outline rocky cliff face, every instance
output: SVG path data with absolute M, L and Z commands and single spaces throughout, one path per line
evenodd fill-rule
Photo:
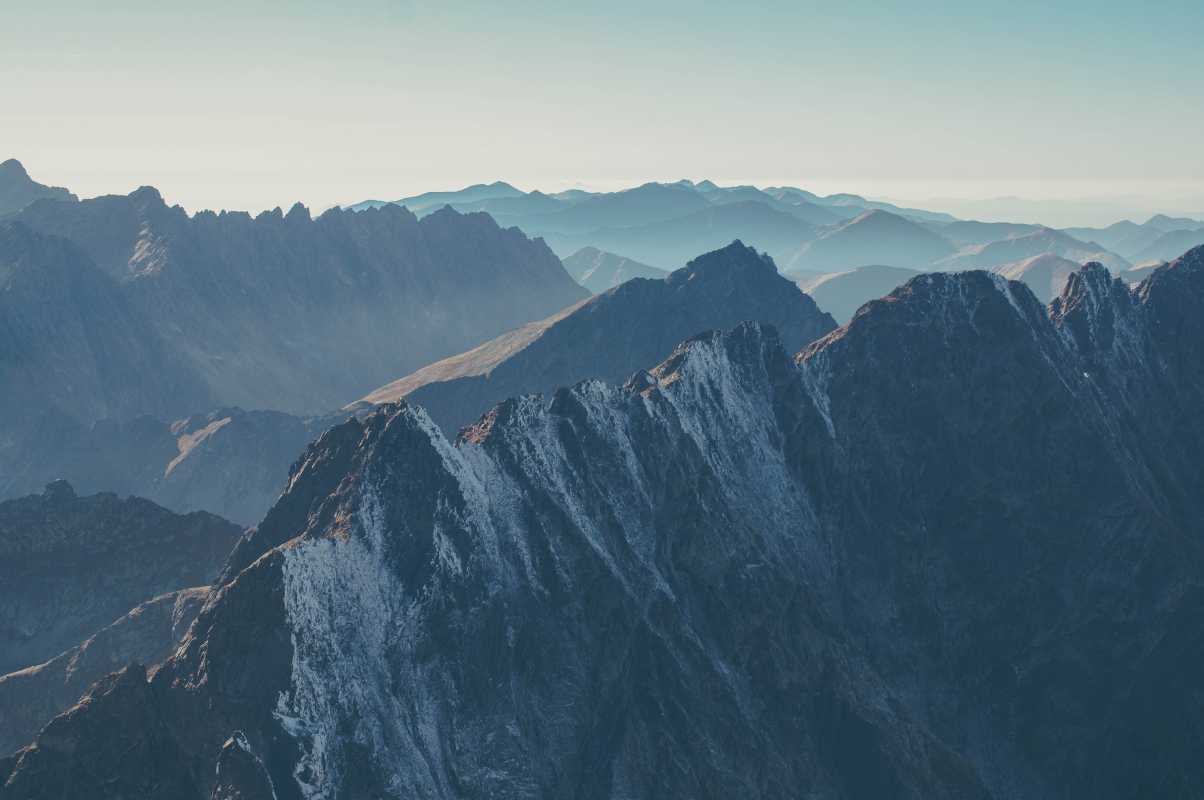
M 380 389 L 365 398 L 370 402 L 391 402 L 404 397 L 423 407 L 450 436 L 507 397 L 541 392 L 549 395 L 557 388 L 591 378 L 619 384 L 635 371 L 661 361 L 680 341 L 700 331 L 731 327 L 748 319 L 776 326 L 791 353 L 835 328 L 835 322 L 793 284 L 778 273 L 771 259 L 738 242 L 699 257 L 660 280 L 635 279 L 540 323 L 514 331 L 471 351 L 432 365 Z
M 211 583 L 242 529 L 211 514 L 197 513 L 180 516 L 140 498 L 121 499 L 111 494 L 78 497 L 68 483 L 62 481 L 49 485 L 43 494 L 0 503 L 0 670 L 0 674 L 43 662 L 74 646 L 141 603 L 166 592 Z
M 107 288 L 204 389 L 189 402 L 171 402 L 149 389 L 141 412 L 171 419 L 222 405 L 310 414 L 333 410 L 392 378 L 583 299 L 588 293 L 572 281 L 550 249 L 515 230 L 502 230 L 486 215 L 441 211 L 420 220 L 396 206 L 359 213 L 332 210 L 313 220 L 304 206 L 258 215 L 204 212 L 190 217 L 179 207 L 168 207 L 155 189 L 144 187 L 127 196 L 111 196 L 75 203 L 37 201 L 15 217 L 29 229 L 73 242 L 109 281 Z M 53 398 L 67 414 L 86 421 L 98 418 L 84 402 L 68 396 Z M 48 291 L 28 297 L 25 304 L 57 313 L 64 304 L 60 295 Z M 139 368 L 118 360 L 112 370 Z M 60 365 L 69 374 L 78 365 L 65 362 Z M 164 403 L 171 405 L 171 416 L 159 412 Z
M 863 310 L 848 324 L 788 359 L 773 331 L 752 323 L 685 341 L 665 363 L 619 387 L 590 381 L 542 399 L 507 400 L 452 445 L 422 410 L 402 404 L 330 430 L 297 465 L 285 494 L 259 528 L 243 540 L 180 651 L 150 676 L 136 667 L 109 678 L 0 768 L 4 796 L 209 797 L 214 789 L 244 797 L 1085 797 L 1198 796 L 1203 790 L 1200 657 L 1204 655 L 1204 470 L 1198 409 L 1204 401 L 1204 250 L 1196 250 L 1129 291 L 1097 264 L 1079 271 L 1047 311 L 1022 284 L 983 273 L 921 275 Z

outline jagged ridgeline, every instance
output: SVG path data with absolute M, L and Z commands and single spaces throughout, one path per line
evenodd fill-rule
M 1048 309 L 1022 284 L 980 272 L 920 275 L 791 359 L 772 330 L 752 323 L 687 340 L 661 365 L 618 386 L 589 381 L 542 400 L 507 400 L 452 443 L 420 408 L 398 403 L 330 430 L 300 459 L 278 504 L 238 546 L 182 648 L 151 675 L 134 666 L 100 683 L 84 703 L 50 723 L 33 746 L 0 764 L 1 797 L 797 797 L 1194 797 L 1204 792 L 1204 688 L 1198 667 L 1204 652 L 1204 463 L 1204 249 L 1197 249 L 1130 289 L 1097 264 L 1078 270 Z
M 0 362 L 5 383 L 0 413 L 29 419 L 31 408 L 51 409 L 70 420 L 125 419 L 142 413 L 169 419 L 225 406 L 309 414 L 328 412 L 394 378 L 535 319 L 540 319 L 587 296 L 546 246 L 515 229 L 501 229 L 487 214 L 460 214 L 448 209 L 420 219 L 397 205 L 360 213 L 333 209 L 315 219 L 299 204 L 288 212 L 187 214 L 179 207 L 168 207 L 155 189 L 144 187 L 127 196 L 108 196 L 77 202 L 39 200 L 0 224 L 0 311 L 7 323 L 0 335 L 0 352 L 15 354 Z

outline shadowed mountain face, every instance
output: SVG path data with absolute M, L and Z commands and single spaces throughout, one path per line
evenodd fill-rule
M 828 273 L 813 277 L 800 278 L 795 274 L 786 275 L 795 279 L 801 289 L 813 298 L 819 307 L 831 314 L 841 325 L 851 319 L 858 309 L 868 301 L 882 297 L 918 274 L 917 270 L 881 265 L 869 265 L 842 272 Z
M 176 515 L 148 501 L 107 494 L 79 497 L 65 481 L 50 484 L 43 494 L 0 503 L 0 670 L 0 674 L 41 662 L 66 650 L 144 601 L 168 591 L 210 583 L 243 529 L 209 513 Z
M 604 252 L 592 247 L 586 247 L 561 260 L 566 270 L 572 278 L 594 294 L 607 291 L 633 278 L 663 279 L 667 273 L 661 270 L 613 253 Z
M 181 208 L 169 208 L 154 189 L 145 188 L 123 197 L 104 197 L 72 204 L 43 201 L 26 208 L 16 219 L 42 234 L 70 239 L 112 283 L 106 291 L 118 296 L 182 373 L 208 390 L 186 405 L 148 389 L 141 412 L 160 416 L 165 403 L 179 416 L 223 404 L 307 414 L 336 408 L 396 375 L 464 349 L 532 319 L 541 318 L 586 296 L 549 249 L 516 231 L 500 229 L 488 216 L 441 211 L 420 220 L 395 205 L 360 213 L 331 211 L 314 220 L 301 205 L 284 214 L 201 213 L 189 218 Z M 49 398 L 85 422 L 97 417 L 74 397 Z M 35 299 L 53 314 L 74 308 L 62 298 L 45 292 Z M 56 330 L 56 319 L 46 319 L 47 329 Z M 138 369 L 118 362 L 111 369 Z M 81 366 L 65 362 L 68 373 Z
M 1198 665 L 1204 654 L 1204 464 L 1204 250 L 1194 251 L 1130 290 L 1097 264 L 1079 270 L 1047 310 L 1022 284 L 984 273 L 921 274 L 791 360 L 770 331 L 755 324 L 692 338 L 657 368 L 618 387 L 587 381 L 547 402 L 506 401 L 453 446 L 421 410 L 402 404 L 329 430 L 298 464 L 285 495 L 236 553 L 181 649 L 151 676 L 134 667 L 99 684 L 85 703 L 53 721 L 34 746 L 0 763 L 4 798 L 76 795 L 209 798 L 214 791 L 275 798 L 403 796 L 1066 798 L 1194 797 L 1204 791 L 1204 691 Z
M 450 435 L 507 397 L 533 393 L 551 394 L 556 388 L 592 378 L 619 384 L 634 372 L 661 359 L 682 339 L 703 330 L 730 327 L 744 320 L 761 321 L 778 327 L 788 347 L 795 350 L 836 328 L 834 321 L 788 280 L 778 274 L 772 260 L 739 242 L 700 257 L 660 280 L 635 279 L 549 319 L 509 333 L 474 350 L 437 363 L 381 388 L 364 399 L 373 403 L 393 402 L 403 397 L 426 407 L 432 418 Z
M 65 201 L 74 201 L 78 198 L 65 188 L 47 186 L 36 182 L 30 177 L 22 164 L 13 158 L 0 163 L 0 216 L 19 211 L 37 200 L 46 199 Z
M 867 212 L 805 244 L 782 265 L 788 271 L 800 270 L 825 271 L 848 269 L 864 265 L 883 264 L 900 267 L 923 267 L 953 252 L 955 248 L 949 241 L 912 221 L 885 211 L 876 210 Z

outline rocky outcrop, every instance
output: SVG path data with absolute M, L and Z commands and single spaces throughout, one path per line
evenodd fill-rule
M 1048 310 L 1022 284 L 984 273 L 925 274 L 865 308 L 849 323 L 788 359 L 772 331 L 755 323 L 691 338 L 659 366 L 618 386 L 589 381 L 542 398 L 507 400 L 451 444 L 421 409 L 401 403 L 332 429 L 305 455 L 259 534 L 246 537 L 179 651 L 149 677 L 135 668 L 110 678 L 1 767 L 4 799 L 49 796 L 208 798 L 227 781 L 250 797 L 269 784 L 277 797 L 1078 797 L 1199 796 L 1204 789 L 1200 660 L 1204 653 L 1204 508 L 1198 413 L 1204 398 L 1204 251 L 1194 251 L 1129 291 L 1098 265 L 1084 268 Z
M 32 740 L 41 728 L 60 713 L 74 705 L 95 682 L 131 663 L 157 664 L 171 654 L 182 639 L 208 596 L 207 586 L 166 593 L 140 604 L 78 645 L 43 663 L 0 676 L 0 718 L 5 722 L 0 728 L 0 752 L 10 753 Z
M 177 515 L 144 499 L 107 494 L 79 497 L 64 480 L 49 485 L 43 494 L 0 503 L 0 663 L 0 674 L 39 664 L 75 646 L 144 601 L 171 591 L 208 584 L 215 578 L 226 555 L 241 534 L 240 527 L 205 512 Z
M 512 332 L 471 351 L 435 364 L 377 390 L 364 399 L 370 403 L 392 402 L 404 397 L 425 407 L 431 416 L 450 436 L 507 397 L 533 393 L 550 394 L 558 387 L 593 378 L 619 384 L 635 371 L 660 361 L 680 341 L 702 330 L 731 327 L 747 319 L 774 325 L 792 351 L 836 328 L 835 322 L 788 280 L 779 275 L 772 260 L 737 241 L 719 250 L 699 257 L 660 280 L 636 279 L 543 321 Z

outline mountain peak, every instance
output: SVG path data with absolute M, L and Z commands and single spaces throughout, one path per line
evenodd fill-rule
M 0 163 L 0 216 L 13 212 L 19 211 L 38 200 L 45 199 L 69 201 L 78 200 L 75 196 L 65 188 L 48 186 L 34 181 L 20 161 L 11 158 Z
M 777 275 L 778 271 L 771 258 L 767 255 L 758 252 L 738 239 L 724 247 L 697 257 L 688 262 L 686 266 L 671 273 L 667 280 L 671 286 L 687 281 L 735 272 L 759 273 Z
M 22 178 L 29 179 L 28 173 L 20 161 L 11 158 L 0 163 L 0 178 Z

